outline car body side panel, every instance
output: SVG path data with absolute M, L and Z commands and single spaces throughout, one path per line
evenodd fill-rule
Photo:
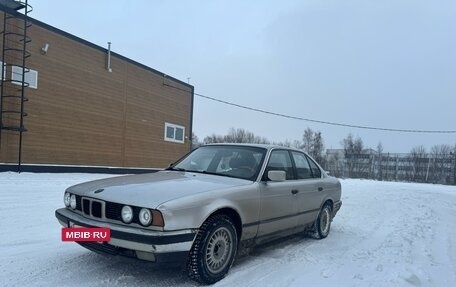
M 198 194 L 177 199 L 162 204 L 157 208 L 162 212 L 165 222 L 165 230 L 176 230 L 188 228 L 198 229 L 207 218 L 218 210 L 225 208 L 229 208 L 237 212 L 241 220 L 241 224 L 246 226 L 243 231 L 242 239 L 248 239 L 256 236 L 257 230 L 257 224 L 259 217 L 260 204 L 259 201 L 260 191 L 258 182 L 251 182 L 253 184 L 221 190 Z
M 321 204 L 324 197 L 323 191 L 318 191 L 318 187 L 322 186 L 322 179 L 305 179 L 296 181 L 299 182 L 299 191 L 296 195 L 296 200 L 298 204 L 298 209 L 299 215 L 297 219 L 298 225 L 306 225 L 313 222 L 317 216 L 320 209 Z
M 336 178 L 332 177 L 327 177 L 323 182 L 323 186 L 324 190 L 323 195 L 322 205 L 328 200 L 332 201 L 334 203 L 340 201 L 341 197 L 341 185 L 339 181 Z
M 262 236 L 281 230 L 293 228 L 297 223 L 297 219 L 296 217 L 298 205 L 292 192 L 294 188 L 290 181 L 285 181 L 283 182 L 265 182 L 261 183 L 260 210 L 260 223 L 258 232 L 258 236 Z

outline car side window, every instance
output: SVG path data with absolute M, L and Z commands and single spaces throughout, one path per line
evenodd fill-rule
M 319 167 L 315 164 L 313 160 L 308 157 L 307 158 L 309 163 L 312 171 L 313 178 L 321 178 L 321 171 Z
M 284 150 L 274 150 L 271 154 L 268 164 L 265 171 L 265 178 L 267 181 L 267 174 L 269 170 L 281 170 L 286 172 L 286 179 L 289 180 L 294 179 L 293 167 L 292 164 L 290 156 L 288 151 Z
M 309 163 L 304 154 L 299 152 L 292 152 L 293 159 L 295 163 L 296 169 L 297 179 L 307 179 L 312 178 L 311 167 L 310 169 Z

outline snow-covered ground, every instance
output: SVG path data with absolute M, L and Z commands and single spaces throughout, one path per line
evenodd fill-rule
M 249 255 L 237 260 L 227 277 L 214 286 L 456 286 L 456 187 L 450 186 L 384 182 L 361 180 L 342 180 L 343 192 L 343 206 L 333 222 L 331 233 L 328 238 L 319 241 L 299 236 L 257 248 Z M 54 210 L 62 206 L 63 191 L 68 185 L 109 176 L 89 174 L 62 174 L 0 173 L 0 286 L 195 286 L 179 268 L 154 264 L 121 257 L 105 257 L 89 251 L 71 242 L 60 242 L 60 226 L 54 216 Z

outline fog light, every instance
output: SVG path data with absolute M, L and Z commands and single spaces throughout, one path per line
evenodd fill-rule
M 73 194 L 71 194 L 70 201 L 70 206 L 72 209 L 76 209 L 76 196 Z
M 151 224 L 152 220 L 152 215 L 149 209 L 143 208 L 140 210 L 139 217 L 140 222 L 143 226 L 147 226 Z
M 67 192 L 65 192 L 64 195 L 64 203 L 66 207 L 70 207 L 70 200 L 71 194 Z
M 121 217 L 123 222 L 126 223 L 131 223 L 133 218 L 133 211 L 131 207 L 129 206 L 124 206 L 121 211 Z

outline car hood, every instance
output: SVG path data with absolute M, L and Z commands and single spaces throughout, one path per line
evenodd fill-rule
M 108 201 L 136 206 L 155 208 L 161 204 L 170 200 L 208 191 L 252 184 L 252 181 L 221 176 L 179 171 L 160 171 L 155 173 L 115 177 L 83 183 L 69 187 L 67 191 L 76 194 Z

